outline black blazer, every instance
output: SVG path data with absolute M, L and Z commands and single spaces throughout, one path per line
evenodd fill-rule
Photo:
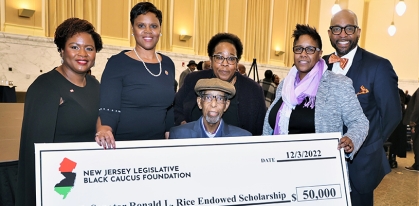
M 354 88 L 356 93 L 360 93 L 362 86 L 369 91 L 357 95 L 358 99 L 365 114 L 369 121 L 369 132 L 363 144 L 352 161 L 348 162 L 349 174 L 351 188 L 362 194 L 372 192 L 379 184 L 385 175 L 391 171 L 383 146 L 383 143 L 387 140 L 402 118 L 399 93 L 398 92 L 398 78 L 389 60 L 385 59 L 358 47 L 351 66 L 346 76 L 352 79 Z M 327 62 L 331 55 L 327 55 L 322 58 Z M 333 64 L 328 64 L 328 69 L 332 70 Z

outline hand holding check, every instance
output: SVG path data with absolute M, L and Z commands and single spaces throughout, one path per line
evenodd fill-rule
M 338 150 L 342 148 L 344 148 L 345 153 L 351 153 L 353 151 L 354 147 L 352 140 L 349 137 L 345 136 L 341 138 L 338 145 Z

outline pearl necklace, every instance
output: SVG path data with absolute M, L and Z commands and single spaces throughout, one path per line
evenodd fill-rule
M 157 54 L 157 52 L 155 52 L 156 57 L 159 63 L 160 69 L 159 73 L 157 75 L 152 73 L 147 67 L 145 63 L 138 54 L 134 46 L 133 52 L 134 51 L 136 55 L 143 64 L 146 69 L 152 76 L 156 77 L 160 76 L 162 71 L 161 62 L 158 57 Z

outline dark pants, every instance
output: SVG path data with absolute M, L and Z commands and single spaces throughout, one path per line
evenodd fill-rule
M 415 127 L 415 133 L 412 134 L 413 145 L 414 157 L 415 163 L 411 166 L 415 169 L 419 170 L 419 125 L 418 125 L 416 126 Z
M 351 198 L 352 206 L 373 206 L 373 191 L 369 192 L 371 193 L 361 194 L 356 191 L 352 189 L 351 194 Z

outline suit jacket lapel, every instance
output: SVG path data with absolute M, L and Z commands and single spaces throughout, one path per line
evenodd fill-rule
M 228 128 L 225 122 L 223 121 L 221 125 L 219 126 L 221 126 L 220 130 L 222 131 L 222 136 L 227 137 L 229 137 L 230 133 L 229 135 L 229 131 Z
M 331 71 L 333 67 L 333 64 L 329 64 L 328 61 L 329 63 L 329 59 L 331 55 L 332 54 L 328 55 L 327 55 L 322 58 L 324 59 L 326 63 L 328 68 L 326 69 L 329 70 Z
M 362 58 L 363 49 L 359 47 L 358 48 L 356 52 L 351 66 L 349 70 L 346 75 L 348 77 L 350 77 L 354 82 L 357 78 L 357 74 L 358 75 L 362 72 L 359 72 L 360 67 Z
M 193 135 L 194 137 L 199 138 L 203 138 L 202 133 L 204 132 L 201 129 L 201 125 L 202 117 L 200 118 L 196 121 L 195 122 L 193 128 L 194 129 L 190 132 L 193 133 L 196 135 Z M 197 132 L 197 131 L 201 131 L 202 132 Z

